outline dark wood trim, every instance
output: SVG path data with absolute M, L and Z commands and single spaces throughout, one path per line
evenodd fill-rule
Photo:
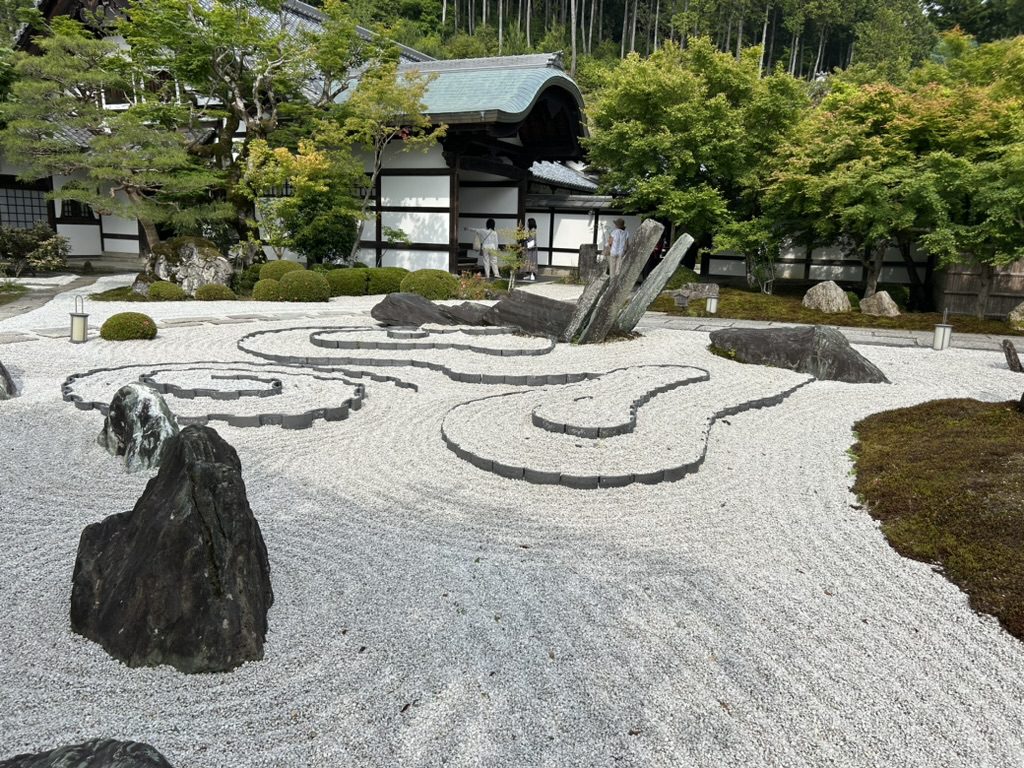
M 491 212 L 487 213 L 467 212 L 462 212 L 460 217 L 467 218 L 481 218 L 485 220 L 490 218 L 497 219 L 501 219 L 516 220 L 516 214 L 512 213 L 506 213 L 504 214 Z
M 527 179 L 525 178 L 519 181 L 517 192 L 517 221 L 518 225 L 525 229 L 526 227 L 526 216 L 525 203 Z
M 510 181 L 461 181 L 460 186 L 468 188 L 512 188 L 516 186 L 514 183 L 510 183 Z
M 376 209 L 380 212 L 392 212 L 405 213 L 409 212 L 432 213 L 441 213 L 446 214 L 450 212 L 449 206 L 381 206 Z
M 548 245 L 546 249 L 547 253 L 547 266 L 551 266 L 553 259 L 553 246 L 555 227 L 555 212 L 552 208 L 549 212 Z
M 528 172 L 524 169 L 511 165 L 481 158 L 473 157 L 461 157 L 460 164 L 461 169 L 491 174 L 518 181 L 528 176 Z
M 415 177 L 444 176 L 448 176 L 451 172 L 449 168 L 425 168 L 421 169 L 413 168 L 404 169 L 400 168 L 386 168 L 381 170 L 378 178 L 385 176 L 389 177 L 402 176 Z
M 382 252 L 385 250 L 397 251 L 398 250 L 421 251 L 430 251 L 442 253 L 450 250 L 448 243 L 407 243 L 384 241 L 364 240 L 360 240 L 359 247 L 368 249 L 372 248 Z
M 143 233 L 133 235 L 110 233 L 104 234 L 101 232 L 103 238 L 108 239 L 124 241 L 130 241 L 141 242 L 144 236 Z
M 378 174 L 375 181 L 374 193 L 375 195 L 375 203 L 374 207 L 375 213 L 375 266 L 382 267 L 382 262 L 383 251 L 381 244 L 383 239 L 382 226 L 382 220 L 380 202 L 382 198 L 381 193 L 381 174 Z

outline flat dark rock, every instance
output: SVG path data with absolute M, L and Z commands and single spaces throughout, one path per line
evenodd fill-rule
M 0 768 L 174 768 L 154 747 L 144 743 L 106 739 L 94 739 L 77 745 L 64 746 L 45 752 L 19 755 L 0 762 Z
M 552 338 L 561 338 L 569 324 L 575 309 L 574 305 L 529 292 L 513 290 L 485 313 L 483 317 L 486 324 L 490 325 L 515 327 L 530 335 Z
M 154 389 L 141 383 L 131 383 L 119 389 L 112 400 L 97 442 L 113 455 L 123 457 L 126 468 L 130 471 L 136 471 L 153 468 L 159 465 L 162 452 L 168 441 L 179 432 L 177 424 L 163 397 Z
M 712 332 L 710 338 L 713 347 L 740 362 L 784 368 L 812 375 L 818 379 L 839 381 L 849 383 L 889 383 L 882 371 L 852 348 L 843 334 L 833 328 L 814 326 L 812 327 L 756 329 L 723 329 Z
M 386 326 L 408 326 L 415 327 L 427 324 L 451 325 L 456 323 L 445 313 L 444 308 L 417 294 L 407 293 L 393 293 L 385 296 L 383 300 L 373 307 L 371 311 L 371 316 L 380 323 Z
M 273 601 L 267 552 L 261 532 L 247 500 L 239 459 L 234 449 L 209 427 L 188 426 L 168 442 L 158 471 L 131 512 L 116 514 L 83 529 L 73 575 L 70 615 L 72 630 L 102 645 L 107 652 L 130 667 L 168 664 L 185 673 L 228 671 L 247 661 L 262 659 L 268 611 Z
M 454 321 L 457 325 L 486 325 L 484 318 L 490 308 L 489 306 L 471 302 L 463 302 L 460 304 L 442 307 L 442 311 Z
M 17 390 L 13 380 L 5 366 L 0 361 L 0 400 L 5 400 L 13 397 L 17 395 Z

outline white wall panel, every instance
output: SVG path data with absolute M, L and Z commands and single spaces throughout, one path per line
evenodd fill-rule
M 448 177 L 440 176 L 411 177 L 403 176 L 383 176 L 381 180 L 381 206 L 418 206 L 433 207 L 448 206 L 450 201 L 450 181 Z
M 855 282 L 862 279 L 862 269 L 859 264 L 855 264 L 848 266 L 830 266 L 816 265 L 812 264 L 809 273 L 809 279 L 816 281 L 851 281 Z
M 384 150 L 382 167 L 386 169 L 403 168 L 412 168 L 425 169 L 448 168 L 442 153 L 442 148 L 439 144 L 431 147 L 425 152 L 419 150 L 403 151 L 404 145 L 401 141 L 393 141 Z
M 715 258 L 714 256 L 708 256 L 709 264 L 709 272 L 711 276 L 745 277 L 746 272 L 744 261 L 735 261 Z
M 393 212 L 382 212 L 381 217 L 382 226 L 401 229 L 412 243 L 426 243 L 447 246 L 449 239 L 449 213 Z M 373 229 L 364 233 L 364 239 L 373 239 Z
M 103 251 L 103 244 L 101 240 L 98 222 L 96 226 L 88 225 L 57 224 L 57 234 L 68 238 L 70 245 L 70 256 L 100 256 Z
M 130 240 L 124 240 L 104 238 L 103 250 L 106 252 L 140 254 L 140 247 L 138 241 Z
M 382 262 L 384 266 L 397 266 L 413 271 L 420 269 L 431 269 L 448 270 L 449 262 L 449 256 L 448 251 L 433 251 L 389 250 L 383 254 Z
M 498 214 L 516 216 L 518 211 L 518 187 L 514 185 L 510 187 L 466 187 L 460 188 L 460 211 L 465 211 L 472 214 L 483 214 L 487 215 Z
M 102 215 L 102 226 L 105 234 L 139 235 L 139 230 L 138 220 L 134 219 L 129 219 L 117 216 Z
M 554 231 L 552 235 L 552 248 L 569 248 L 575 252 L 573 266 L 578 256 L 578 249 L 581 244 L 592 243 L 593 236 L 592 218 L 587 214 L 572 214 L 556 213 L 554 220 Z
M 363 263 L 371 266 L 375 266 L 375 251 L 372 249 L 366 249 L 365 248 L 357 250 L 357 260 Z M 388 254 L 385 254 L 385 259 Z

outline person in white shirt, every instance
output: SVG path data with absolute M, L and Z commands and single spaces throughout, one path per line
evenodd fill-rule
M 485 228 L 477 228 L 463 227 L 464 231 L 472 231 L 480 243 L 480 259 L 482 261 L 485 279 L 500 279 L 498 264 L 499 243 L 497 234 L 495 230 L 495 219 L 487 219 Z
M 608 255 L 609 267 L 609 274 L 614 277 L 618 272 L 621 265 L 621 261 L 628 244 L 629 235 L 625 227 L 625 222 L 623 218 L 618 218 L 613 221 L 614 226 L 608 235 L 606 246 L 606 251 Z

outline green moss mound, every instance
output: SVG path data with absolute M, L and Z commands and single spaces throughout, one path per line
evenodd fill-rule
M 301 270 L 287 272 L 281 279 L 279 285 L 281 300 L 299 302 L 316 302 L 327 301 L 331 294 L 331 289 L 326 277 L 313 271 Z
M 157 328 L 154 320 L 145 314 L 134 312 L 124 312 L 113 315 L 102 324 L 100 331 L 100 335 L 103 339 L 120 341 L 125 340 L 149 340 L 155 338 L 157 334 Z
M 369 269 L 350 269 L 346 268 L 333 270 L 326 275 L 329 286 L 331 296 L 361 296 L 367 294 Z
M 153 245 L 152 251 L 155 256 L 162 257 L 172 264 L 180 264 L 183 248 L 194 247 L 201 259 L 210 260 L 223 256 L 215 243 L 202 237 L 183 235 Z
M 229 287 L 219 284 L 207 284 L 197 288 L 194 295 L 195 299 L 202 301 L 217 301 L 234 300 L 238 297 Z
M 188 296 L 183 289 L 177 284 L 165 281 L 158 281 L 151 284 L 149 288 L 149 299 L 155 301 L 182 301 Z
M 1016 402 L 991 403 L 965 399 L 949 399 L 878 413 L 853 425 L 859 442 L 854 446 L 856 477 L 854 488 L 894 549 L 906 557 L 942 566 L 940 572 L 969 595 L 970 603 L 977 610 L 994 615 L 1010 634 L 1024 640 L 1024 474 L 1024 417 Z
M 675 290 L 679 288 L 684 284 L 700 282 L 699 275 L 691 269 L 680 265 L 666 283 L 664 290 Z
M 268 279 L 279 280 L 286 274 L 293 271 L 305 269 L 301 265 L 295 262 L 285 260 L 269 261 L 262 265 L 259 272 L 259 279 L 264 280 Z
M 119 287 L 96 293 L 89 294 L 89 298 L 95 301 L 113 301 L 136 302 L 146 302 L 150 300 L 147 297 L 133 291 L 130 285 Z
M 250 294 L 255 284 L 260 278 L 260 273 L 264 264 L 253 264 L 242 271 L 235 273 L 232 280 L 232 287 L 236 294 Z
M 425 269 L 410 273 L 401 281 L 400 288 L 401 292 L 414 293 L 431 300 L 443 300 L 455 298 L 459 290 L 459 282 L 457 278 L 446 271 L 429 269 Z
M 409 274 L 408 270 L 398 267 L 382 267 L 380 268 L 370 268 L 364 271 L 368 272 L 367 294 L 372 295 L 400 292 L 403 279 Z
M 280 301 L 281 297 L 280 284 L 278 280 L 266 279 L 255 283 L 252 290 L 252 298 L 257 301 Z

